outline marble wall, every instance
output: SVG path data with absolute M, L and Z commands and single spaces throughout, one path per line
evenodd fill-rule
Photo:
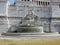
M 10 27 L 12 25 L 18 25 L 20 23 L 21 19 L 20 17 L 25 17 L 29 12 L 34 11 L 35 13 L 34 14 L 41 18 L 40 20 L 42 23 L 43 28 L 44 26 L 44 31 L 50 32 L 49 31 L 51 30 L 53 32 L 60 32 L 60 19 L 57 18 L 60 18 L 60 12 L 59 5 L 60 3 L 58 1 L 60 0 L 53 0 L 55 1 L 52 0 L 51 4 L 52 3 L 51 5 L 46 7 L 46 6 L 39 5 L 41 6 L 38 5 L 34 2 L 21 2 L 17 1 L 16 4 L 7 6 L 9 7 L 8 10 L 8 18 Z M 4 32 L 8 30 L 8 24 L 6 16 L 6 3 L 8 2 L 0 2 L 0 27 L 1 31 L 0 32 Z M 54 3 L 54 2 L 58 2 L 59 3 Z M 51 17 L 51 21 L 50 19 Z M 2 16 L 2 17 L 1 18 L 1 16 Z M 3 29 L 3 27 L 4 27 L 4 28 Z

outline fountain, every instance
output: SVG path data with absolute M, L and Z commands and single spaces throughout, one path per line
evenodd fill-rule
M 19 34 L 23 35 L 27 34 L 25 35 L 30 34 L 28 35 L 32 34 L 33 35 L 37 34 L 44 33 L 43 28 L 40 21 L 40 18 L 33 13 L 33 10 L 29 15 L 29 13 L 22 19 L 20 23 L 22 23 L 17 25 L 19 26 L 13 25 L 11 26 L 6 33 L 2 33 L 5 35 L 21 35 Z

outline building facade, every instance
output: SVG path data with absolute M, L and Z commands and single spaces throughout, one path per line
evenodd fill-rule
M 46 31 L 46 32 L 60 32 L 60 0 L 17 0 L 14 2 L 14 4 L 10 4 L 8 3 L 8 0 L 1 0 L 0 3 L 1 6 L 0 6 L 0 14 L 1 16 L 0 17 L 1 17 L 1 19 L 3 21 L 3 23 L 5 23 L 6 24 L 6 26 L 4 30 L 6 29 L 6 32 L 11 25 L 16 25 L 19 24 L 20 21 L 21 21 L 21 18 L 25 17 L 29 12 L 34 11 L 34 13 L 36 16 L 40 17 L 40 21 L 41 21 L 43 28 L 44 31 Z M 2 16 L 1 14 L 3 14 Z M 2 28 L 2 30 L 4 29 Z M 4 32 L 3 30 L 2 32 Z M 2 13 L 1 10 L 2 10 Z M 3 25 L 5 26 L 4 24 Z M 1 3 L 3 3 L 1 4 Z M 8 27 L 6 28 L 6 27 Z M 4 6 L 3 5 L 4 5 Z M 3 8 L 2 7 L 3 7 Z M 5 8 L 4 8 L 5 7 Z M 2 9 L 1 8 L 2 8 Z M 5 22 L 6 21 L 6 22 Z
M 6 14 L 7 6 L 7 0 L 0 0 L 0 33 L 7 31 L 8 27 L 8 23 L 6 22 L 8 22 L 6 17 L 7 13 Z

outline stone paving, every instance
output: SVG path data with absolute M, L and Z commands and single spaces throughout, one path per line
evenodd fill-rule
M 0 39 L 8 39 L 21 40 L 30 40 L 33 39 L 31 40 L 41 39 L 45 39 L 43 40 L 48 39 L 53 39 L 60 38 L 60 34 L 55 34 L 51 35 L 27 35 L 15 36 L 8 36 L 0 35 Z

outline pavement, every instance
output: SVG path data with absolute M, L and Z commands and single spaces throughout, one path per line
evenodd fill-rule
M 39 40 L 44 39 L 44 40 L 47 39 L 55 39 L 60 38 L 60 34 L 54 34 L 52 35 L 27 35 L 15 36 L 10 36 L 0 35 L 0 39 L 7 39 L 20 40 L 32 40 L 30 39 L 34 40 L 39 39 L 37 40 L 41 39 Z

